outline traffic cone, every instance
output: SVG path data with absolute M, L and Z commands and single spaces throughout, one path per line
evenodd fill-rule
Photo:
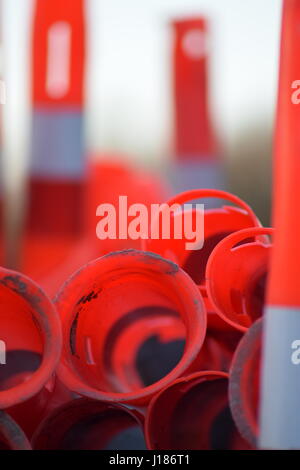
M 223 191 L 208 189 L 200 189 L 193 191 L 188 191 L 180 194 L 169 200 L 161 209 L 161 215 L 173 206 L 178 209 L 175 211 L 170 210 L 171 223 L 170 221 L 171 230 L 170 231 L 171 237 L 164 239 L 161 232 L 162 217 L 157 215 L 152 222 L 152 227 L 159 227 L 159 236 L 155 238 L 150 238 L 142 241 L 142 246 L 144 250 L 156 253 L 176 263 L 190 275 L 201 291 L 206 303 L 206 307 L 209 314 L 208 321 L 211 326 L 228 329 L 222 320 L 220 320 L 213 310 L 210 300 L 207 295 L 206 289 L 205 274 L 206 267 L 210 254 L 218 243 L 228 235 L 236 231 L 249 227 L 259 227 L 260 223 L 250 207 L 243 201 L 236 196 Z M 187 248 L 187 243 L 191 243 L 184 232 L 180 238 L 175 238 L 174 234 L 174 230 L 178 223 L 184 224 L 185 221 L 183 217 L 185 213 L 190 213 L 192 221 L 191 226 L 195 229 L 198 219 L 203 230 L 202 242 L 193 249 Z M 204 211 L 189 207 L 183 205 L 196 199 L 200 201 L 207 198 L 222 199 L 236 205 L 237 207 L 225 205 L 219 208 L 209 209 Z M 203 215 L 203 224 L 200 222 Z M 183 206 L 183 211 L 178 206 Z
M 238 433 L 231 416 L 228 401 L 228 374 L 214 371 L 205 371 L 178 379 L 158 393 L 150 403 L 147 412 L 145 424 L 146 441 L 149 449 L 154 450 L 219 450 L 223 449 L 232 450 L 242 450 L 250 448 Z
M 259 227 L 260 223 L 250 207 L 236 196 L 220 190 L 202 189 L 180 194 L 167 202 L 161 209 L 162 214 L 173 206 L 178 211 L 170 211 L 171 221 L 171 238 L 164 239 L 160 230 L 158 237 L 143 240 L 142 245 L 144 250 L 156 253 L 175 262 L 192 277 L 202 294 L 208 315 L 208 331 L 197 364 L 197 370 L 217 370 L 228 371 L 233 353 L 241 337 L 239 331 L 231 324 L 224 320 L 224 316 L 218 315 L 207 291 L 205 270 L 213 250 L 224 238 L 233 232 L 250 227 Z M 184 225 L 185 221 L 183 214 L 191 214 L 193 230 L 197 225 L 197 218 L 201 218 L 200 225 L 203 229 L 203 248 L 201 243 L 192 250 L 187 249 L 187 243 L 191 242 L 184 233 L 180 238 L 175 238 L 175 227 L 179 224 Z M 237 207 L 225 205 L 218 208 L 208 209 L 203 212 L 193 206 L 184 207 L 185 204 L 196 199 L 201 202 L 203 198 L 223 199 L 237 206 Z M 152 221 L 152 227 L 158 226 L 160 228 L 164 217 L 157 216 Z M 177 342 L 178 352 L 182 347 L 182 343 Z M 183 210 L 178 210 L 183 204 Z M 201 221 L 203 215 L 203 225 Z
M 1 356 L 0 367 L 0 409 L 8 410 L 11 415 L 26 432 L 30 432 L 38 422 L 52 395 L 52 384 L 55 380 L 53 376 L 60 357 L 62 337 L 59 319 L 54 307 L 46 296 L 32 280 L 18 273 L 1 268 L 0 273 L 0 321 L 1 325 L 0 336 L 1 340 L 0 347 Z
M 128 237 L 121 239 L 117 237 L 114 239 L 108 238 L 99 240 L 96 235 L 96 229 L 97 223 L 100 219 L 96 216 L 98 205 L 105 204 L 112 204 L 117 211 L 120 196 L 127 196 L 127 206 L 129 207 L 135 204 L 144 204 L 150 212 L 151 208 L 151 204 L 159 204 L 166 200 L 170 195 L 170 189 L 164 180 L 154 174 L 137 169 L 126 163 L 124 156 L 111 154 L 104 154 L 97 158 L 90 157 L 88 167 L 88 177 L 86 207 L 85 212 L 87 215 L 87 230 L 90 240 L 94 242 L 96 257 L 98 257 L 113 251 L 119 251 L 125 249 L 141 249 L 141 239 L 135 240 Z M 130 216 L 128 219 L 130 223 Z
M 236 425 L 240 433 L 243 437 L 252 447 L 256 448 L 258 444 L 258 436 L 259 432 L 258 415 L 260 392 L 261 345 L 262 341 L 262 319 L 260 318 L 253 323 L 244 335 L 239 344 L 233 357 L 229 375 L 229 399 L 232 415 Z
M 299 288 L 300 270 L 299 247 L 300 225 L 296 213 L 300 203 L 300 187 L 299 140 L 300 112 L 298 96 L 300 66 L 299 47 L 300 32 L 299 28 L 300 12 L 300 0 L 284 0 L 283 5 L 280 70 L 279 74 L 279 88 L 274 150 L 275 154 L 273 200 L 273 224 L 275 228 L 274 243 L 271 260 L 264 321 L 262 378 L 259 446 L 265 449 L 300 449 L 300 423 L 298 407 L 300 388 L 299 371 L 293 356 L 299 343 L 300 327 L 300 293 Z
M 213 306 L 213 310 L 227 323 L 241 332 L 245 332 L 252 323 L 262 315 L 265 296 L 265 288 L 272 245 L 269 239 L 264 236 L 273 234 L 273 230 L 266 228 L 251 228 L 238 231 L 223 239 L 215 248 L 209 258 L 206 270 L 206 283 L 208 296 Z
M 88 264 L 70 278 L 57 296 L 56 305 L 60 315 L 63 328 L 64 345 L 58 376 L 67 388 L 76 393 L 93 399 L 144 406 L 155 393 L 181 375 L 191 366 L 199 354 L 206 332 L 206 312 L 200 292 L 189 277 L 176 265 L 154 254 L 130 250 L 109 254 Z M 179 357 L 170 354 L 170 343 L 184 338 L 185 346 Z
M 39 427 L 32 440 L 34 450 L 142 450 L 146 450 L 143 432 L 144 417 L 138 412 L 117 404 L 110 404 L 88 399 L 76 399 L 59 408 L 44 420 Z
M 203 17 L 194 17 L 186 19 L 180 19 L 172 23 L 174 39 L 173 44 L 174 105 L 175 119 L 174 129 L 175 133 L 175 159 L 173 164 L 172 179 L 174 189 L 176 193 L 199 188 L 209 188 L 224 189 L 225 185 L 224 169 L 221 160 L 218 155 L 218 149 L 209 111 L 209 84 L 208 71 L 210 50 L 209 41 L 209 30 L 208 21 Z M 209 204 L 214 205 L 215 201 L 211 200 Z
M 34 16 L 32 45 L 32 128 L 28 208 L 24 235 L 22 243 L 21 270 L 37 281 L 52 296 L 63 282 L 65 276 L 70 274 L 81 265 L 94 257 L 84 233 L 84 203 L 87 172 L 84 154 L 83 129 L 85 47 L 85 0 L 36 0 Z

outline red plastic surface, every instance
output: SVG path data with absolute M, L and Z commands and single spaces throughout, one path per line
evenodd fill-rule
M 295 307 L 300 305 L 300 297 L 299 282 L 300 274 L 299 251 L 300 221 L 297 215 L 297 211 L 300 204 L 300 162 L 299 158 L 300 144 L 299 135 L 300 107 L 297 101 L 299 95 L 297 82 L 300 74 L 300 59 L 298 47 L 300 36 L 299 24 L 300 12 L 300 3 L 296 0 L 289 0 L 284 2 L 281 48 L 281 60 L 279 78 L 279 89 L 274 151 L 275 151 L 273 197 L 273 226 L 275 227 L 274 248 L 270 269 L 270 279 L 268 288 L 267 301 L 269 305 L 278 305 Z
M 112 239 L 101 240 L 97 240 L 96 235 L 96 225 L 100 218 L 96 216 L 96 209 L 101 204 L 112 204 L 117 210 L 119 206 L 119 196 L 127 196 L 128 207 L 134 204 L 141 203 L 145 205 L 149 210 L 151 204 L 163 203 L 169 195 L 170 191 L 165 182 L 154 175 L 134 168 L 123 162 L 121 158 L 114 155 L 103 155 L 99 161 L 91 159 L 88 170 L 88 183 L 86 203 L 85 209 L 87 229 L 92 238 L 95 242 L 98 250 L 99 256 L 110 252 L 129 248 L 140 249 L 141 245 L 141 240 L 122 239 L 110 240 Z M 128 223 L 132 219 L 128 216 Z
M 176 21 L 173 24 L 174 37 L 173 60 L 174 88 L 175 108 L 175 154 L 181 158 L 198 159 L 202 158 L 209 159 L 215 158 L 216 152 L 216 146 L 209 114 L 208 95 L 208 62 L 209 58 L 208 43 L 208 32 L 207 21 L 202 17 Z
M 32 44 L 33 50 L 32 92 L 34 105 L 39 106 L 45 106 L 55 108 L 63 105 L 75 108 L 81 108 L 83 103 L 83 87 L 85 55 L 85 33 L 84 0 L 37 0 L 34 21 Z M 70 29 L 69 46 L 68 54 L 61 59 L 62 63 L 57 61 L 54 65 L 56 68 L 52 73 L 58 73 L 57 68 L 68 65 L 68 85 L 64 93 L 56 96 L 49 93 L 47 86 L 49 82 L 49 71 L 53 57 L 49 57 L 55 53 L 58 56 L 61 52 L 57 46 L 51 53 L 49 49 L 49 36 L 51 32 L 51 28 L 56 25 L 61 26 L 67 25 Z
M 29 187 L 29 196 L 28 219 L 26 223 L 26 231 L 32 236 L 37 236 L 58 237 L 69 237 L 73 238 L 81 236 L 84 232 L 84 200 L 86 188 L 86 181 L 77 182 L 48 179 L 31 179 Z

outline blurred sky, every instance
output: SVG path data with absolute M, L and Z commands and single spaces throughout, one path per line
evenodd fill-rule
M 172 121 L 172 98 L 170 70 L 171 32 L 168 22 L 175 17 L 193 14 L 206 14 L 211 21 L 211 101 L 213 117 L 220 137 L 228 147 L 241 130 L 258 123 L 270 125 L 272 121 L 276 96 L 281 0 L 88 0 L 89 44 L 89 66 L 87 72 L 87 119 L 86 132 L 88 148 L 92 152 L 103 150 L 121 150 L 148 162 L 157 162 L 171 153 Z M 26 159 L 30 110 L 28 92 L 29 77 L 28 68 L 30 49 L 29 36 L 32 4 L 34 0 L 2 0 L 2 21 L 4 48 L 4 70 L 7 87 L 7 103 L 4 107 L 4 144 L 14 176 Z

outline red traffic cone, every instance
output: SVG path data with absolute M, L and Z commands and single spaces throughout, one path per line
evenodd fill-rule
M 209 35 L 208 21 L 202 17 L 185 18 L 172 22 L 174 39 L 173 46 L 174 103 L 175 121 L 175 158 L 171 172 L 173 185 L 177 193 L 198 188 L 213 188 L 222 189 L 225 185 L 224 169 L 221 160 L 218 155 L 218 149 L 209 111 L 209 80 L 208 67 L 210 58 Z
M 274 234 L 273 230 L 268 228 L 252 228 L 238 231 L 228 236 L 217 245 L 211 254 L 207 264 L 206 277 L 208 296 L 216 313 L 225 321 L 233 327 L 244 333 L 252 322 L 262 315 L 264 303 L 265 288 L 270 256 L 272 245 L 268 238 L 263 236 Z
M 230 413 L 228 402 L 228 374 L 211 371 L 204 371 L 177 380 L 157 394 L 150 403 L 147 412 L 145 424 L 145 434 L 148 447 L 153 450 L 198 450 L 221 449 L 248 449 L 249 447 L 240 436 L 235 426 Z
M 85 399 L 76 399 L 59 408 L 42 422 L 32 439 L 33 447 L 36 450 L 123 450 L 138 449 L 145 450 L 145 445 L 143 433 L 143 425 L 144 419 L 142 415 L 138 412 L 117 404 L 114 405 L 93 400 Z
M 0 317 L 1 329 L 0 333 L 1 341 L 0 398 L 0 409 L 8 409 L 23 429 L 31 429 L 42 414 L 51 394 L 49 388 L 52 378 L 60 357 L 62 337 L 60 323 L 55 309 L 46 296 L 33 281 L 23 275 L 1 268 L 0 273 L 0 282 L 1 300 Z
M 258 416 L 260 388 L 260 374 L 261 354 L 262 332 L 262 319 L 258 319 L 247 331 L 240 342 L 237 348 L 233 358 L 230 371 L 229 388 L 229 394 L 231 411 L 236 424 L 241 434 L 252 446 L 256 447 L 258 443 Z
M 206 334 L 206 311 L 199 291 L 190 278 L 176 265 L 154 254 L 131 250 L 109 254 L 92 262 L 73 275 L 59 293 L 56 302 L 63 326 L 64 345 L 61 363 L 58 372 L 61 381 L 72 391 L 85 396 L 99 400 L 140 405 L 146 404 L 155 393 L 187 370 L 197 358 Z M 185 341 L 185 346 L 181 356 L 166 363 L 161 348 L 183 337 Z M 152 381 L 142 379 L 146 369 L 151 374 L 153 370 L 159 375 Z M 157 354 L 157 342 L 162 343 L 160 350 L 161 354 Z M 145 349 L 143 358 L 141 353 Z

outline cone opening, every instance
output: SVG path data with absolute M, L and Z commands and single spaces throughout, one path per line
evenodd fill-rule
M 151 403 L 146 422 L 146 426 L 150 448 L 159 450 L 163 449 L 216 450 L 244 448 L 246 446 L 238 432 L 233 421 L 229 407 L 228 398 L 228 378 L 225 374 L 217 373 L 199 374 L 192 378 L 179 381 L 165 390 Z
M 22 402 L 39 392 L 53 373 L 59 359 L 61 347 L 61 331 L 58 318 L 52 304 L 41 290 L 29 279 L 14 272 L 3 269 L 0 274 L 0 300 L 1 348 L 0 381 L 0 408 L 4 409 Z
M 80 399 L 61 408 L 46 420 L 37 431 L 34 437 L 34 448 L 40 450 L 141 450 L 145 450 L 146 448 L 141 420 L 132 412 L 123 407 L 109 405 L 98 402 Z
M 62 292 L 58 299 L 58 307 L 62 316 L 67 346 L 64 350 L 64 361 L 61 372 L 61 378 L 84 394 L 93 391 L 100 394 L 98 398 L 113 397 L 125 400 L 125 396 L 134 397 L 150 393 L 151 386 L 159 387 L 160 383 L 190 362 L 200 349 L 206 329 L 206 317 L 203 303 L 197 288 L 185 274 L 175 265 L 155 255 L 138 252 L 130 252 L 126 257 L 122 254 L 102 258 L 74 277 Z
M 159 290 L 153 290 L 149 284 L 149 280 L 136 282 L 135 276 L 131 281 L 127 276 L 127 282 L 121 285 L 109 287 L 102 291 L 102 295 L 94 299 L 76 313 L 71 327 L 70 334 L 71 364 L 74 370 L 91 386 L 106 392 L 124 393 L 141 389 L 159 380 L 177 365 L 182 356 L 186 334 L 186 329 L 177 310 L 173 308 L 168 298 L 160 295 Z M 112 298 L 119 298 L 120 302 L 115 303 Z M 99 322 L 99 312 L 103 317 Z M 175 355 L 171 356 L 172 351 Z
M 30 450 L 31 448 L 29 443 L 24 433 L 10 416 L 3 411 L 0 411 L 0 450 Z
M 234 419 L 239 430 L 242 435 L 251 445 L 256 446 L 258 431 L 258 416 L 259 402 L 260 380 L 261 352 L 262 319 L 259 319 L 252 325 L 243 337 L 238 346 L 233 357 L 230 374 L 229 393 L 230 405 Z
M 15 292 L 0 284 L 0 298 L 1 306 L 0 310 L 1 338 L 5 345 L 5 364 L 0 365 L 0 391 L 7 391 L 29 380 L 41 364 L 44 352 L 45 342 L 45 338 L 38 322 L 37 315 L 32 306 L 26 299 Z

